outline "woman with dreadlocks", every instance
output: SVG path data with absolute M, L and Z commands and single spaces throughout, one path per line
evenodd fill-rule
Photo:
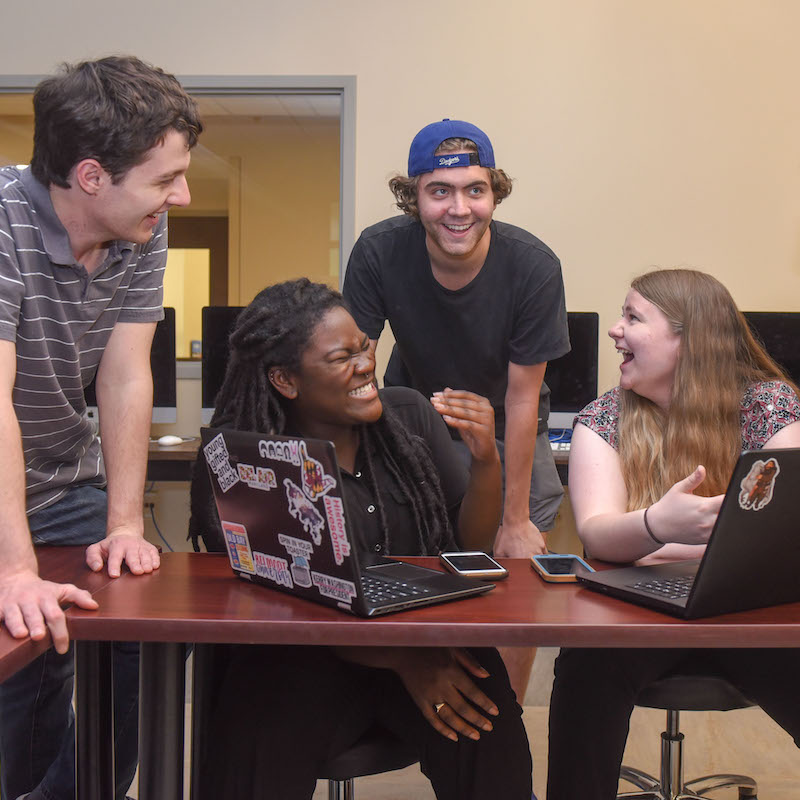
M 357 327 L 339 292 L 303 279 L 268 287 L 242 312 L 230 337 L 231 355 L 211 426 L 330 440 L 335 443 L 347 512 L 364 550 L 383 555 L 428 555 L 448 548 L 491 549 L 501 507 L 500 464 L 494 440 L 493 410 L 487 400 L 472 393 L 447 389 L 428 401 L 417 393 L 400 387 L 378 391 L 375 385 L 375 362 L 367 338 Z M 211 717 L 216 744 L 203 760 L 203 785 L 220 798 L 312 798 L 321 764 L 349 746 L 377 722 L 418 748 L 422 767 L 440 800 L 482 798 L 497 794 L 508 800 L 531 798 L 531 759 L 520 710 L 497 651 L 449 648 L 236 646 L 226 649 Z M 225 550 L 204 466 L 198 463 L 193 483 L 190 534 L 195 542 L 201 536 L 209 550 Z M 473 457 L 469 476 L 455 453 L 445 423 L 457 428 Z

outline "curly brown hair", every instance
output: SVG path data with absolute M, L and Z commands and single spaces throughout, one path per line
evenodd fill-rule
M 411 177 L 397 174 L 389 180 L 389 187 L 395 197 L 397 208 L 419 220 L 417 201 L 418 185 L 422 175 Z M 496 206 L 512 192 L 512 179 L 501 169 L 489 167 L 490 183 L 494 197 Z M 436 155 L 457 152 L 478 152 L 477 147 L 473 141 L 463 138 L 451 138 L 442 142 L 436 150 Z

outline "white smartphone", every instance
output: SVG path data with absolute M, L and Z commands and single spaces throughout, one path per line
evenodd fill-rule
M 594 572 L 594 569 L 578 556 L 573 554 L 548 554 L 531 556 L 532 565 L 544 580 L 550 582 L 577 582 L 577 574 Z
M 466 552 L 443 552 L 439 554 L 439 558 L 446 568 L 456 574 L 479 579 L 502 580 L 508 576 L 508 571 L 500 564 L 487 554 L 481 551 L 468 551 Z

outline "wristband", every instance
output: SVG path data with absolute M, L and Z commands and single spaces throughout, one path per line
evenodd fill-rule
M 650 526 L 648 522 L 647 516 L 648 512 L 652 506 L 648 506 L 644 512 L 644 525 L 646 530 L 648 534 L 654 542 L 656 542 L 659 546 L 663 546 L 665 543 L 656 537 L 652 531 Z

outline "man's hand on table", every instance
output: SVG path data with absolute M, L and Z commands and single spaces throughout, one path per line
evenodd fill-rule
M 86 564 L 95 572 L 100 571 L 106 561 L 109 577 L 120 577 L 122 562 L 126 563 L 131 573 L 138 575 L 150 573 L 159 568 L 160 564 L 160 557 L 157 547 L 149 542 L 139 533 L 120 527 L 110 532 L 106 538 L 88 547 L 86 553 Z
M 78 588 L 72 584 L 59 584 L 44 580 L 31 570 L 24 570 L 0 577 L 0 617 L 13 637 L 20 638 L 27 636 L 36 641 L 43 639 L 49 629 L 56 651 L 63 654 L 68 650 L 69 639 L 65 616 L 60 604 L 72 603 L 86 609 L 93 610 L 99 606 L 89 592 Z

